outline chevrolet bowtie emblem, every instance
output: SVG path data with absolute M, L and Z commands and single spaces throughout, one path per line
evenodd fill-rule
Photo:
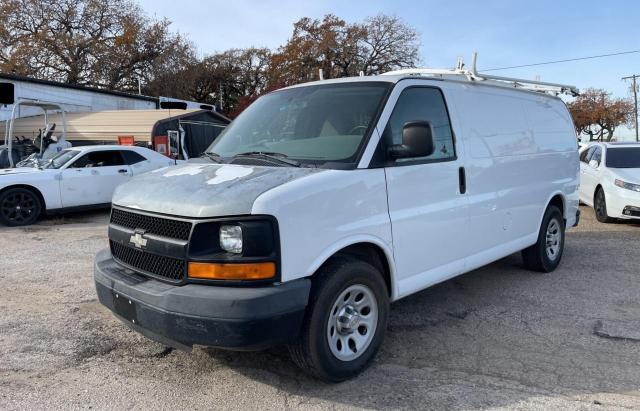
M 147 241 L 148 240 L 143 237 L 143 233 L 135 232 L 130 238 L 130 243 L 131 243 L 137 248 L 142 248 L 146 246 L 147 245 Z

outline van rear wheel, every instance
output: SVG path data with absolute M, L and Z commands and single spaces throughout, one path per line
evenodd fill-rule
M 565 226 L 564 219 L 560 210 L 558 207 L 552 205 L 547 208 L 540 228 L 537 243 L 521 251 L 525 267 L 531 270 L 542 272 L 550 272 L 556 269 L 560 262 L 563 254 L 565 235 Z
M 334 257 L 325 264 L 316 275 L 310 297 L 308 310 L 299 340 L 288 347 L 292 359 L 302 369 L 320 379 L 336 382 L 351 378 L 365 369 L 374 357 L 382 343 L 388 318 L 389 300 L 387 288 L 380 272 L 371 265 L 363 261 L 348 257 Z

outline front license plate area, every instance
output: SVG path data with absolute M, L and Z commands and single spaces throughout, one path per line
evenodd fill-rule
M 137 314 L 136 307 L 136 303 L 127 297 L 120 294 L 116 292 L 112 292 L 113 298 L 113 304 L 115 313 L 126 320 L 131 322 L 134 324 L 138 324 Z

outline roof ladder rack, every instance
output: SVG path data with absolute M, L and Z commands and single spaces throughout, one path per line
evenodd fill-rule
M 383 75 L 406 75 L 425 76 L 441 78 L 450 77 L 457 79 L 465 79 L 468 81 L 487 81 L 494 85 L 512 88 L 519 88 L 531 91 L 554 94 L 552 95 L 565 94 L 575 96 L 579 95 L 579 91 L 577 87 L 570 85 L 522 79 L 484 74 L 477 71 L 477 53 L 474 51 L 472 59 L 472 66 L 470 70 L 464 69 L 464 64 L 461 57 L 459 58 L 455 69 L 420 68 L 402 69 L 383 73 Z

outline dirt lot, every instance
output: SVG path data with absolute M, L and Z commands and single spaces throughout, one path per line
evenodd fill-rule
M 359 378 L 342 384 L 325 384 L 306 377 L 290 362 L 283 348 L 260 353 L 238 353 L 199 349 L 190 354 L 173 351 L 131 332 L 98 304 L 93 287 L 92 262 L 95 252 L 106 246 L 106 212 L 51 218 L 29 228 L 0 230 L 0 409 L 88 408 L 186 408 L 190 409 L 321 408 L 550 409 L 595 409 L 640 408 L 640 225 L 624 224 L 603 225 L 595 222 L 591 209 L 583 208 L 582 226 L 569 232 L 563 263 L 557 272 L 545 276 L 524 271 L 518 254 L 393 304 L 387 337 L 375 364 Z

